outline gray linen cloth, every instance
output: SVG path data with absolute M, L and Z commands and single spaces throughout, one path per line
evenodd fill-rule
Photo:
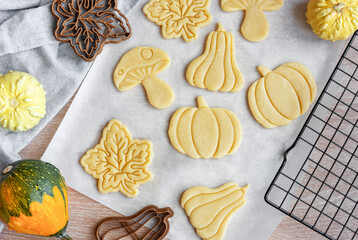
M 78 57 L 68 43 L 61 43 L 55 39 L 54 34 L 56 21 L 51 12 L 51 6 L 52 0 L 0 0 L 0 73 L 5 74 L 10 70 L 23 71 L 35 76 L 43 85 L 46 92 L 46 97 L 47 101 L 46 108 L 47 113 L 37 126 L 30 130 L 25 132 L 11 132 L 0 128 L 0 170 L 13 161 L 20 159 L 18 152 L 22 150 L 60 110 L 74 94 L 91 66 L 92 62 L 87 62 Z M 119 0 L 118 7 L 124 14 L 128 14 L 131 8 L 136 4 L 137 0 Z
M 11 70 L 22 71 L 27 72 L 34 76 L 43 84 L 47 100 L 46 109 L 47 113 L 37 126 L 30 130 L 25 132 L 11 132 L 0 128 L 0 172 L 8 164 L 21 158 L 18 154 L 43 128 L 58 112 L 68 101 L 73 95 L 81 83 L 92 64 L 91 62 L 87 62 L 78 57 L 68 43 L 61 43 L 55 39 L 54 34 L 56 21 L 51 12 L 51 6 L 52 0 L 0 0 L 0 73 L 4 74 Z M 118 2 L 118 8 L 126 15 L 138 0 L 122 0 Z M 0 222 L 0 233 L 4 226 Z

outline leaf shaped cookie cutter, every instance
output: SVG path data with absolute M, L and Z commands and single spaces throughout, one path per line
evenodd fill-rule
M 129 39 L 131 35 L 131 28 L 126 17 L 118 10 L 116 0 L 54 0 L 52 7 L 52 13 L 57 19 L 57 26 L 55 32 L 56 39 L 62 42 L 69 42 L 77 55 L 87 61 L 93 61 L 102 50 L 104 45 L 108 43 L 117 43 Z
M 111 217 L 103 219 L 99 224 L 96 231 L 96 236 L 97 240 L 116 239 L 127 239 L 127 237 L 137 240 L 145 239 L 150 240 L 160 240 L 164 238 L 169 231 L 169 220 L 174 214 L 173 210 L 169 207 L 163 208 L 159 208 L 153 205 L 151 205 L 144 208 L 135 214 L 130 216 L 116 217 Z M 120 232 L 125 235 L 119 237 Z M 111 236 L 116 234 L 116 236 L 112 238 L 107 236 Z M 115 226 L 114 223 L 118 223 L 120 225 Z M 109 225 L 106 230 L 102 230 L 106 228 L 106 225 Z M 155 223 L 150 225 L 153 220 Z

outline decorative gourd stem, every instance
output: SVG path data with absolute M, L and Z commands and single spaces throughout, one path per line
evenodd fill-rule
M 225 29 L 221 23 L 219 21 L 217 31 L 221 31 L 224 32 L 225 30 Z
M 261 65 L 257 67 L 257 69 L 259 72 L 263 77 L 267 75 L 268 73 L 272 71 L 272 70 L 266 67 L 266 66 Z
M 4 174 L 6 174 L 12 170 L 13 166 L 11 165 L 7 166 L 2 172 Z
M 241 188 L 246 195 L 247 190 L 248 191 L 250 187 L 250 186 L 248 183 L 247 185 Z
M 202 96 L 199 96 L 197 99 L 197 103 L 199 108 L 204 107 L 208 107 L 205 100 Z
M 333 9 L 337 12 L 342 13 L 344 9 L 345 5 L 342 3 L 338 3 L 337 5 L 333 6 Z
M 62 240 L 73 240 L 66 232 L 65 230 L 64 232 L 63 232 L 58 236 L 56 237 Z

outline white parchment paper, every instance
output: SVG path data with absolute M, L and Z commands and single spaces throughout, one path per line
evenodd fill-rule
M 225 239 L 233 240 L 248 239 L 267 239 L 282 219 L 282 214 L 264 202 L 264 194 L 282 161 L 282 154 L 294 140 L 308 115 L 307 113 L 287 126 L 269 130 L 262 127 L 252 117 L 247 106 L 246 93 L 251 83 L 260 77 L 255 68 L 261 64 L 273 69 L 285 62 L 296 61 L 306 65 L 316 78 L 319 94 L 338 60 L 338 55 L 344 42 L 333 43 L 321 40 L 313 34 L 305 18 L 307 0 L 287 0 L 279 11 L 266 13 L 271 29 L 269 35 L 264 41 L 257 43 L 247 42 L 238 31 L 244 12 L 227 13 L 221 10 L 218 0 L 212 2 L 210 8 L 214 22 L 199 31 L 199 38 L 193 42 L 187 43 L 180 39 L 165 40 L 161 35 L 159 26 L 147 20 L 141 9 L 148 1 L 141 0 L 128 17 L 133 29 L 133 35 L 131 39 L 117 45 L 113 44 L 106 46 L 95 62 L 44 156 L 43 160 L 53 163 L 60 169 L 69 186 L 109 207 L 126 215 L 133 214 L 150 203 L 162 207 L 169 206 L 176 212 L 171 221 L 170 239 L 199 239 L 180 205 L 181 194 L 188 188 L 199 185 L 215 188 L 231 180 L 242 186 L 250 183 L 251 187 L 247 196 L 247 205 L 234 215 L 228 227 Z M 154 145 L 154 156 L 150 169 L 154 174 L 154 180 L 141 186 L 139 196 L 131 200 L 120 193 L 100 194 L 97 188 L 97 181 L 84 171 L 79 162 L 83 154 L 99 142 L 103 129 L 112 118 L 119 119 L 128 127 L 133 137 L 140 139 L 150 139 Z M 177 109 L 183 106 L 196 106 L 196 97 L 200 95 L 204 96 L 209 106 L 226 108 L 237 114 L 243 127 L 242 145 L 235 154 L 216 160 L 195 160 L 178 152 L 171 146 L 167 133 L 170 118 Z M 207 35 L 216 28 L 219 21 L 234 35 L 237 61 L 246 81 L 243 89 L 237 93 L 211 92 L 190 86 L 185 79 L 185 70 L 190 61 L 202 54 Z M 154 46 L 165 50 L 171 57 L 171 66 L 158 76 L 172 86 L 176 95 L 175 103 L 165 110 L 157 110 L 148 103 L 143 89 L 140 85 L 127 92 L 118 92 L 112 81 L 112 73 L 119 59 L 127 50 L 139 46 Z

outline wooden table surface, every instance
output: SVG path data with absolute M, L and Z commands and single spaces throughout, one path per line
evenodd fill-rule
M 95 230 L 98 222 L 103 218 L 111 216 L 118 216 L 118 213 L 95 201 L 70 188 L 69 189 L 69 212 L 70 218 L 67 232 L 76 240 L 95 240 Z M 54 135 L 69 107 L 72 102 L 72 98 L 66 105 L 29 145 L 20 152 L 21 157 L 24 158 L 40 159 Z M 320 240 L 327 239 L 317 233 L 289 217 L 284 217 L 284 219 L 272 234 L 270 240 L 296 240 L 303 239 Z M 21 234 L 9 230 L 5 227 L 0 236 L 0 240 L 39 240 L 54 239 Z

